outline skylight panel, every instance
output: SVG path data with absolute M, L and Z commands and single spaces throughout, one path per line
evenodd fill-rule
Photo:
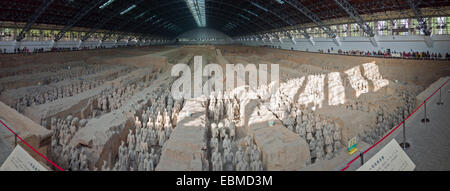
M 245 11 L 254 16 L 258 17 L 258 14 L 255 13 L 249 10 L 245 9 L 244 8 Z
M 224 28 L 227 30 L 230 30 L 235 28 L 238 26 L 234 24 L 235 23 L 230 22 L 226 25 L 225 26 Z
M 247 20 L 249 20 L 251 19 L 241 14 L 239 14 L 239 16 Z
M 172 25 L 172 24 L 168 22 L 163 26 L 163 27 L 167 29 L 171 29 L 168 27 Z
M 151 24 L 156 24 L 160 22 L 161 21 L 163 20 L 161 19 L 159 19 L 157 20 Z
M 286 3 L 282 0 L 276 0 L 279 4 L 283 4 Z
M 121 12 L 120 15 L 123 15 L 127 13 L 136 7 L 136 4 L 133 4 L 133 5 Z
M 184 0 L 186 3 L 196 22 L 199 27 L 205 27 L 206 25 L 205 5 L 205 0 Z
M 153 15 L 153 16 L 148 18 L 143 22 L 147 22 L 155 18 L 157 16 Z
M 164 27 L 168 28 L 166 29 L 174 29 L 174 27 L 172 23 L 170 23 Z
M 137 19 L 143 16 L 148 12 L 146 11 L 144 12 L 139 15 L 134 18 Z
M 252 2 L 251 3 L 251 4 L 265 11 L 265 12 L 269 12 L 267 11 L 269 10 L 256 3 Z
M 110 0 L 106 2 L 98 8 L 102 9 L 108 6 L 116 0 Z

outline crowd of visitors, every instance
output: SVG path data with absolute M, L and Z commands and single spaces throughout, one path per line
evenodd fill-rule
M 56 52 L 75 51 L 83 50 L 100 49 L 105 49 L 108 47 L 104 46 L 85 46 L 78 48 L 74 47 L 68 48 L 54 48 L 56 47 L 50 48 L 34 48 L 31 50 L 27 47 L 21 48 L 17 48 L 12 52 L 7 52 L 6 48 L 0 49 L 0 54 L 8 54 L 6 53 L 13 54 L 26 54 L 37 53 L 52 52 Z M 120 47 L 122 46 L 118 46 L 116 47 Z
M 450 60 L 450 55 L 448 52 L 444 55 L 440 53 L 430 53 L 428 50 L 427 52 L 421 51 L 423 52 L 415 51 L 411 50 L 407 52 L 403 51 L 403 52 L 392 51 L 389 49 L 382 51 L 381 50 L 375 51 L 368 51 L 354 50 L 346 51 L 339 49 L 337 51 L 332 48 L 331 48 L 326 51 L 319 49 L 318 52 L 321 53 L 336 54 L 354 56 L 362 56 L 381 57 L 394 58 L 415 59 L 438 60 Z M 260 47 L 275 48 L 282 49 L 282 47 L 280 46 L 274 46 L 266 45 Z M 295 50 L 292 46 L 291 49 L 293 51 Z M 305 52 L 309 52 L 308 48 Z
M 364 51 L 356 50 L 344 51 L 340 49 L 336 51 L 332 48 L 327 50 L 327 53 L 332 54 L 336 54 L 358 56 L 362 56 L 385 57 L 399 58 L 412 59 L 425 59 L 440 60 L 444 59 L 446 60 L 450 60 L 450 56 L 448 52 L 444 55 L 440 53 L 421 52 L 415 51 L 410 50 L 409 52 L 404 52 L 406 51 L 400 52 L 387 50 L 381 51 L 382 50 L 374 51 Z M 34 53 L 53 52 L 76 51 L 80 50 L 101 49 L 105 49 L 105 46 L 100 46 L 92 47 L 84 46 L 79 48 L 74 47 L 70 48 L 53 48 L 49 49 L 39 48 L 35 48 L 31 51 L 28 47 L 14 49 L 14 54 L 27 54 Z M 264 46 L 262 47 L 277 48 L 281 49 L 280 46 Z M 0 53 L 7 53 L 7 49 L 0 49 Z M 324 50 L 319 49 L 318 52 L 321 53 L 325 53 Z M 306 49 L 307 53 L 310 50 Z M 121 45 L 116 47 L 122 47 Z M 295 50 L 292 47 L 291 50 Z
M 386 57 L 402 58 L 409 59 L 429 59 L 433 60 L 442 59 L 450 59 L 450 56 L 448 52 L 444 55 L 440 53 L 430 53 L 428 50 L 427 52 L 421 51 L 423 52 L 414 51 L 404 52 L 406 51 L 400 52 L 387 50 L 383 51 L 380 50 L 376 51 L 363 51 L 355 50 L 347 51 L 343 51 L 340 49 L 336 52 L 339 54 L 350 55 L 365 56 Z M 333 52 L 329 49 L 328 48 L 328 53 L 332 53 Z

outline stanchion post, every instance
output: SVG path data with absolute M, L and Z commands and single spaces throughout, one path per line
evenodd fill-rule
M 400 143 L 400 145 L 403 149 L 404 150 L 408 149 L 410 146 L 410 144 L 406 142 L 406 125 L 405 114 L 404 111 L 402 115 L 403 119 L 403 141 L 404 142 Z
M 15 146 L 17 146 L 17 134 L 13 134 L 16 136 L 14 136 L 15 138 Z
M 364 163 L 364 156 L 363 152 L 360 152 L 361 163 L 361 167 Z
M 427 106 L 426 99 L 423 104 L 424 106 L 424 117 L 421 121 L 421 122 L 426 124 L 427 123 L 430 121 L 428 117 L 427 119 L 427 115 L 426 104 Z
M 439 91 L 439 101 L 437 103 L 438 107 L 439 106 L 444 104 L 442 101 L 441 95 L 442 97 L 441 92 L 442 88 L 440 88 Z
M 404 118 L 404 113 L 403 115 L 403 148 L 405 151 L 406 147 L 405 149 L 406 143 L 406 135 L 405 128 L 406 130 L 405 125 L 406 122 Z
M 426 105 L 426 101 L 424 101 L 424 121 L 426 124 L 427 120 L 427 114 Z

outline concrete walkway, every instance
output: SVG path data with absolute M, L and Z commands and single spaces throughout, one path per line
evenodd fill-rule
M 0 167 L 14 149 L 14 148 L 6 139 L 6 137 L 10 137 L 13 136 L 11 132 L 2 124 L 0 122 Z
M 411 119 L 416 123 L 412 124 L 407 123 L 406 132 L 406 138 L 411 147 L 405 151 L 416 165 L 416 171 L 450 171 L 450 93 L 448 92 L 450 89 L 450 81 L 441 91 L 444 104 L 440 106 L 436 104 L 439 100 L 439 92 L 428 101 L 431 102 L 427 104 L 427 115 L 430 120 L 430 122 L 426 124 L 420 122 L 424 117 L 423 109 Z M 399 143 L 403 141 L 403 132 L 401 129 L 395 138 Z
M 439 100 L 439 91 L 431 98 L 427 101 L 427 115 L 431 122 L 425 124 L 420 121 L 424 118 L 424 107 L 422 107 L 412 116 L 406 121 L 406 141 L 411 144 L 410 148 L 405 151 L 414 163 L 416 166 L 416 171 L 450 171 L 450 88 L 450 82 L 441 89 L 443 105 L 439 106 L 436 104 Z M 389 136 L 387 138 L 364 155 L 364 160 L 367 161 L 393 139 L 400 143 L 403 142 L 403 128 L 401 125 L 396 131 Z M 357 158 L 346 171 L 353 171 L 357 169 L 361 166 L 361 160 Z M 359 152 L 347 159 L 345 163 L 337 167 L 335 170 L 340 170 L 346 166 L 346 164 L 359 154 Z M 366 150 L 371 145 L 360 148 L 359 150 L 362 151 Z

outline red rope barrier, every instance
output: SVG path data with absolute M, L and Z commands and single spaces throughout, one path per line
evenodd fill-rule
M 54 166 L 61 171 L 64 171 L 64 169 L 63 169 L 57 165 L 53 162 L 51 161 L 38 151 L 35 149 L 24 140 L 12 130 L 4 123 L 0 119 L 0 123 L 2 124 L 17 137 L 27 146 L 31 149 L 36 153 L 39 155 Z
M 447 79 L 438 89 L 434 91 L 435 92 L 425 99 L 425 101 L 420 104 L 406 119 L 399 124 L 386 135 L 381 139 L 374 144 L 363 152 L 363 155 L 372 149 L 384 140 L 394 132 L 404 123 L 415 113 L 423 106 L 426 101 L 427 101 L 432 97 L 447 84 L 450 80 L 450 79 Z M 359 155 L 354 158 L 354 159 L 347 163 L 346 167 L 345 167 L 340 171 L 344 171 L 349 168 L 352 163 L 360 157 L 360 155 Z

